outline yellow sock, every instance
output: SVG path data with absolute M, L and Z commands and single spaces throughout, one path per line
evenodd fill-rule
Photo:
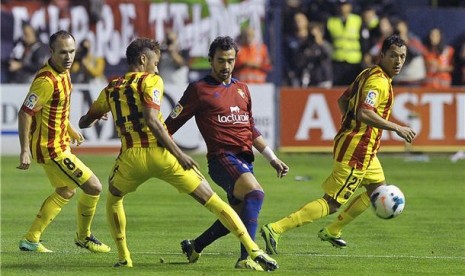
M 118 256 L 120 261 L 130 260 L 130 253 L 127 246 L 126 239 L 126 217 L 123 204 L 123 197 L 114 196 L 110 193 L 108 193 L 106 205 L 106 209 L 107 219 L 110 225 L 110 230 L 113 238 L 117 246 L 118 250 Z
M 365 211 L 370 205 L 370 200 L 366 191 L 356 197 L 344 210 L 340 212 L 336 219 L 326 227 L 330 235 L 339 236 L 343 227 L 355 219 L 359 215 Z
M 30 228 L 25 237 L 28 241 L 35 242 L 39 242 L 42 233 L 45 229 L 53 220 L 60 212 L 63 206 L 67 204 L 69 200 L 62 197 L 58 194 L 54 192 L 44 201 L 36 218 Z
M 91 232 L 90 228 L 96 209 L 98 201 L 100 196 L 89 195 L 84 193 L 82 193 L 78 201 L 77 208 L 77 216 L 78 236 L 80 239 L 84 239 L 90 236 Z
M 316 220 L 326 216 L 329 214 L 329 208 L 328 204 L 325 199 L 320 198 L 307 204 L 302 207 L 297 211 L 282 219 L 274 223 L 270 223 L 272 228 L 276 233 L 281 234 L 288 230 L 310 223 Z
M 241 242 L 244 246 L 251 257 L 253 258 L 256 254 L 254 251 L 259 249 L 258 245 L 254 242 L 248 233 L 246 228 L 240 218 L 234 210 L 215 193 L 205 204 L 204 206 L 209 210 L 216 215 L 223 225 L 232 233 L 239 238 Z

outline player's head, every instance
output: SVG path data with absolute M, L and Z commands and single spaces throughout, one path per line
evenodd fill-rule
M 407 49 L 406 42 L 397 35 L 392 35 L 385 39 L 382 46 L 380 60 L 379 64 L 383 69 L 391 78 L 394 76 L 399 74 L 406 59 Z
M 131 42 L 126 51 L 126 60 L 130 71 L 144 72 L 153 73 L 158 73 L 158 65 L 160 58 L 160 46 L 159 42 L 152 39 L 146 38 L 138 38 Z
M 228 36 L 223 37 L 219 36 L 213 41 L 210 46 L 208 55 L 210 64 L 212 69 L 211 75 L 219 81 L 229 83 L 231 78 L 235 63 L 236 58 L 238 51 L 238 47 L 236 43 L 232 38 Z
M 49 40 L 49 44 L 51 55 L 51 65 L 55 70 L 59 72 L 63 72 L 70 69 L 74 60 L 76 51 L 75 39 L 72 34 L 63 30 L 61 30 L 53 34 L 52 34 Z

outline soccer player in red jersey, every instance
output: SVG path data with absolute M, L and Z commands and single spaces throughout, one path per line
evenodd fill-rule
M 318 235 L 321 240 L 330 242 L 334 246 L 341 248 L 345 247 L 346 243 L 341 237 L 341 229 L 370 206 L 370 195 L 378 186 L 386 184 L 383 169 L 376 155 L 379 148 L 383 130 L 393 131 L 407 142 L 411 143 L 416 134 L 410 127 L 404 126 L 388 121 L 394 99 L 394 94 L 391 82 L 393 77 L 399 74 L 406 58 L 407 48 L 405 41 L 398 36 L 394 35 L 385 39 L 382 48 L 380 61 L 378 65 L 368 68 L 361 72 L 355 80 L 338 100 L 339 109 L 343 115 L 340 129 L 334 138 L 333 163 L 333 169 L 331 174 L 322 185 L 325 194 L 320 198 L 308 203 L 295 212 L 275 222 L 262 226 L 261 231 L 269 254 L 277 254 L 277 246 L 280 236 L 288 230 L 307 224 L 336 212 L 340 206 L 346 203 L 361 185 L 367 189 L 351 201 L 333 222 L 321 230 Z
M 19 248 L 23 251 L 50 252 L 40 241 L 42 233 L 74 195 L 78 187 L 83 191 L 78 200 L 78 228 L 75 238 L 75 244 L 93 252 L 109 252 L 111 248 L 102 243 L 91 233 L 90 228 L 96 209 L 102 187 L 101 183 L 94 173 L 73 154 L 70 149 L 70 142 L 76 142 L 78 146 L 85 138 L 70 124 L 69 117 L 72 86 L 69 71 L 73 62 L 76 50 L 74 37 L 66 31 L 58 31 L 50 37 L 51 58 L 37 73 L 18 115 L 18 122 L 19 136 L 21 148 L 19 169 L 27 170 L 31 163 L 31 156 L 43 167 L 55 191 L 44 201 L 39 212 L 29 230 L 19 244 Z
M 252 114 L 252 107 L 251 96 L 247 85 L 232 77 L 238 49 L 236 44 L 231 37 L 217 37 L 211 44 L 209 50 L 209 61 L 211 65 L 211 73 L 207 76 L 200 80 L 189 84 L 184 94 L 165 122 L 170 133 L 174 134 L 178 129 L 194 116 L 201 134 L 206 142 L 209 173 L 212 179 L 226 191 L 230 205 L 237 211 L 245 225 L 250 236 L 254 239 L 257 228 L 257 221 L 264 197 L 263 189 L 254 175 L 253 166 L 254 156 L 252 146 L 261 152 L 277 172 L 277 176 L 281 178 L 287 174 L 289 169 L 287 165 L 277 158 L 255 126 Z M 181 242 L 182 249 L 192 263 L 197 261 L 203 249 L 217 239 L 230 232 L 217 220 L 202 234 L 194 240 L 185 240 Z M 236 264 L 236 268 L 260 270 L 259 266 L 249 257 L 244 247 L 241 246 L 241 255 Z

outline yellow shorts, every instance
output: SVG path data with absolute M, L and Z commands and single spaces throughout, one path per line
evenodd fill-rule
M 82 185 L 89 180 L 93 173 L 86 165 L 73 154 L 69 151 L 65 151 L 54 159 L 50 160 L 45 163 L 41 163 L 53 187 L 58 188 L 67 186 L 72 189 L 74 189 Z
M 378 158 L 375 156 L 366 170 L 358 170 L 340 162 L 333 161 L 333 169 L 331 174 L 322 185 L 324 192 L 341 204 L 345 204 L 348 200 L 360 185 L 365 185 L 373 183 L 380 183 L 385 181 L 385 178 L 383 170 Z
M 152 147 L 150 148 L 130 148 L 124 151 L 116 160 L 111 173 L 109 180 L 118 190 L 125 194 L 135 191 L 141 184 L 151 178 L 157 178 L 165 181 L 172 185 L 181 193 L 191 194 L 205 178 L 198 170 L 184 170 L 175 157 L 169 151 L 162 147 Z

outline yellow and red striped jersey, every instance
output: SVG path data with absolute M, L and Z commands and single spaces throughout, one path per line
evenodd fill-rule
M 31 115 L 33 119 L 30 134 L 30 143 L 31 153 L 34 159 L 40 163 L 44 163 L 48 160 L 55 158 L 62 152 L 69 148 L 70 140 L 68 133 L 69 118 L 70 110 L 70 99 L 72 88 L 69 72 L 67 71 L 60 73 L 54 70 L 48 62 L 37 73 L 23 104 L 21 110 Z
M 121 152 L 128 148 L 137 147 L 152 147 L 156 145 L 157 141 L 143 118 L 143 109 L 145 105 L 155 109 L 160 110 L 160 106 L 164 88 L 162 79 L 158 75 L 140 72 L 131 72 L 110 82 L 107 87 L 102 90 L 97 99 L 92 105 L 88 114 L 93 117 L 99 117 L 103 114 L 111 111 L 118 135 L 121 140 Z M 164 122 L 160 111 L 159 118 L 160 122 Z
M 344 97 L 349 100 L 349 105 L 342 119 L 341 127 L 335 138 L 333 152 L 335 160 L 348 165 L 357 169 L 366 169 L 373 158 L 379 149 L 382 130 L 374 127 L 369 126 L 356 119 L 357 113 L 360 109 L 371 109 L 384 119 L 388 120 L 394 100 L 393 96 L 392 79 L 378 66 L 363 70 L 344 93 Z

